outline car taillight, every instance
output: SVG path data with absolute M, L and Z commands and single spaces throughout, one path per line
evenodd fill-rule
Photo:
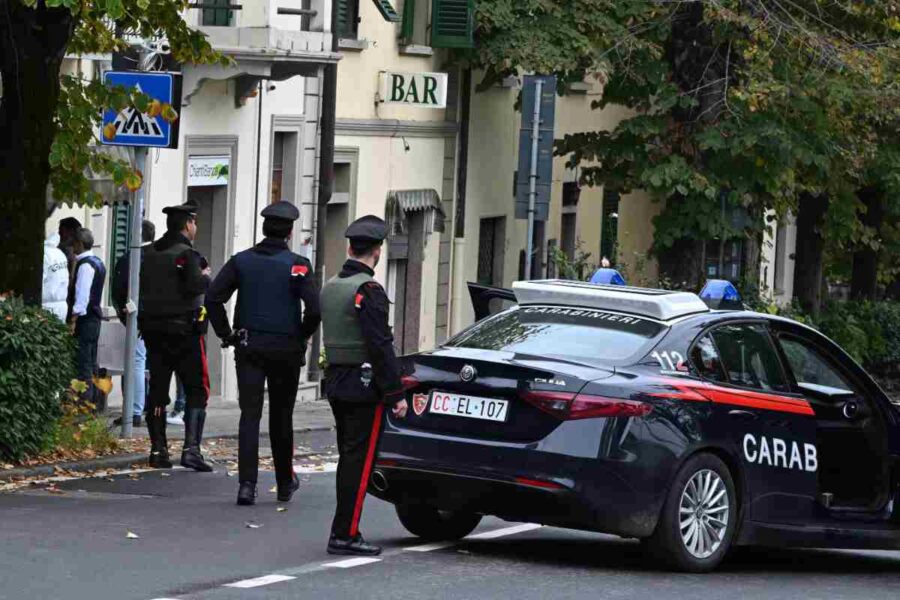
M 522 398 L 538 408 L 563 420 L 575 420 L 591 418 L 614 417 L 640 417 L 649 414 L 652 410 L 652 405 L 637 401 L 604 397 L 592 395 L 561 392 L 528 390 L 522 394 Z
M 401 377 L 401 384 L 404 391 L 408 391 L 418 386 L 420 382 L 417 378 L 411 375 L 406 375 Z

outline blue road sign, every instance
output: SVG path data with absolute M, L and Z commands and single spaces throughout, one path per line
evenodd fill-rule
M 556 90 L 557 84 L 555 76 L 537 75 L 525 75 L 522 93 L 522 121 L 519 142 L 519 149 L 516 184 L 515 215 L 516 219 L 528 219 L 531 163 L 531 151 L 533 139 L 533 120 L 535 103 L 537 99 L 535 82 L 539 79 L 543 81 L 541 97 L 539 101 L 541 105 L 539 131 L 535 209 L 535 220 L 544 221 L 548 220 L 552 180 Z
M 178 138 L 178 119 L 170 123 L 164 117 L 165 112 L 152 116 L 146 113 L 141 113 L 132 105 L 118 112 L 110 109 L 103 112 L 100 138 L 102 144 L 109 145 L 177 148 Z M 181 94 L 180 75 L 172 73 L 147 72 L 107 71 L 104 76 L 104 81 L 107 86 L 122 86 L 129 90 L 137 89 L 152 99 L 157 100 L 162 106 L 169 105 L 177 113 L 180 109 Z

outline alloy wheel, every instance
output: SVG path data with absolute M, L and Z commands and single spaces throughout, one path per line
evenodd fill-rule
M 694 474 L 685 486 L 682 492 L 679 510 L 679 522 L 682 541 L 688 552 L 696 558 L 705 559 L 717 551 L 726 535 L 729 519 L 730 504 L 727 487 L 721 477 L 714 470 L 704 469 Z

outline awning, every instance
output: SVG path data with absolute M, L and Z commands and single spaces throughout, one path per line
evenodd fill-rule
M 390 236 L 408 235 L 408 213 L 423 211 L 427 213 L 425 220 L 426 234 L 434 232 L 444 232 L 445 214 L 438 193 L 432 189 L 416 189 L 412 190 L 398 190 L 389 192 L 386 204 L 386 219 Z

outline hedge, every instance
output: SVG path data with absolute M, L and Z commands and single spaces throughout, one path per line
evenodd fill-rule
M 65 324 L 51 314 L 39 307 L 25 306 L 19 299 L 0 297 L 0 458 L 15 461 L 46 449 L 60 414 L 61 399 L 75 375 L 75 343 Z

